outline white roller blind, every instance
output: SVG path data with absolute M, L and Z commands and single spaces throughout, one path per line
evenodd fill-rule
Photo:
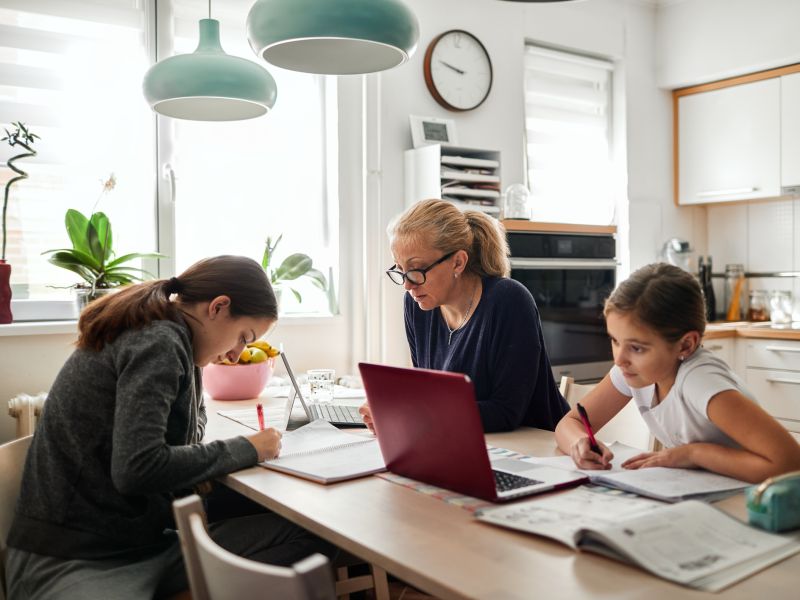
M 29 174 L 29 179 L 17 183 L 12 189 L 8 207 L 8 238 L 7 259 L 12 265 L 12 287 L 15 298 L 45 298 L 66 293 L 56 287 L 78 283 L 78 276 L 49 264 L 42 251 L 70 246 L 64 226 L 64 214 L 69 207 L 88 214 L 95 208 L 108 214 L 113 225 L 115 254 L 155 251 L 155 134 L 154 119 L 141 94 L 141 80 L 149 64 L 145 44 L 145 14 L 142 0 L 0 0 L 0 125 L 9 129 L 12 122 L 21 121 L 41 138 L 34 146 L 39 156 L 15 163 Z M 12 174 L 5 162 L 20 150 L 0 143 L 0 184 L 4 185 Z M 103 183 L 113 171 L 118 185 L 95 206 Z
M 524 60 L 527 176 L 532 196 L 533 218 L 542 221 L 572 222 L 608 224 L 613 217 L 613 203 L 611 157 L 611 91 L 613 66 L 610 62 L 528 44 Z

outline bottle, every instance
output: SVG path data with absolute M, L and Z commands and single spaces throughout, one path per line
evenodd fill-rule
M 712 260 L 710 255 L 704 263 L 703 256 L 699 256 L 699 274 L 700 282 L 704 297 L 706 318 L 707 322 L 713 322 L 716 318 L 716 302 L 712 279 Z
M 726 321 L 740 321 L 744 319 L 745 309 L 745 276 L 743 264 L 727 264 L 725 270 L 725 293 L 724 297 L 726 310 Z

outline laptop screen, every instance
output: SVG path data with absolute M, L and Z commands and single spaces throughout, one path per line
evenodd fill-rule
M 292 395 L 292 401 L 289 405 L 289 412 L 291 412 L 294 404 L 294 397 L 299 398 L 301 404 L 306 415 L 309 420 L 313 420 L 313 417 L 307 405 L 306 404 L 299 385 L 292 369 L 289 363 L 287 356 L 285 352 L 281 352 L 281 356 L 283 361 L 284 366 L 290 379 L 293 390 L 290 390 L 289 394 Z

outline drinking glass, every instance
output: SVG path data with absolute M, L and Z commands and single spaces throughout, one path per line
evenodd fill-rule
M 770 321 L 774 324 L 784 324 L 791 323 L 792 319 L 792 296 L 790 291 L 784 290 L 773 290 L 770 297 Z
M 333 394 L 335 374 L 335 369 L 312 369 L 307 371 L 307 375 L 310 391 L 309 396 L 311 402 L 322 403 L 332 402 L 333 398 Z

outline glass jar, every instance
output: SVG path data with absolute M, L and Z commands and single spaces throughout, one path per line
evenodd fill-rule
M 755 322 L 762 322 L 770 320 L 770 306 L 768 294 L 765 290 L 751 290 L 749 295 L 748 310 L 748 321 Z
M 773 290 L 770 295 L 770 321 L 774 324 L 788 324 L 792 322 L 792 295 L 790 291 L 784 290 Z
M 727 264 L 725 268 L 724 304 L 726 313 L 725 321 L 743 321 L 745 316 L 746 284 L 744 265 L 738 264 Z

